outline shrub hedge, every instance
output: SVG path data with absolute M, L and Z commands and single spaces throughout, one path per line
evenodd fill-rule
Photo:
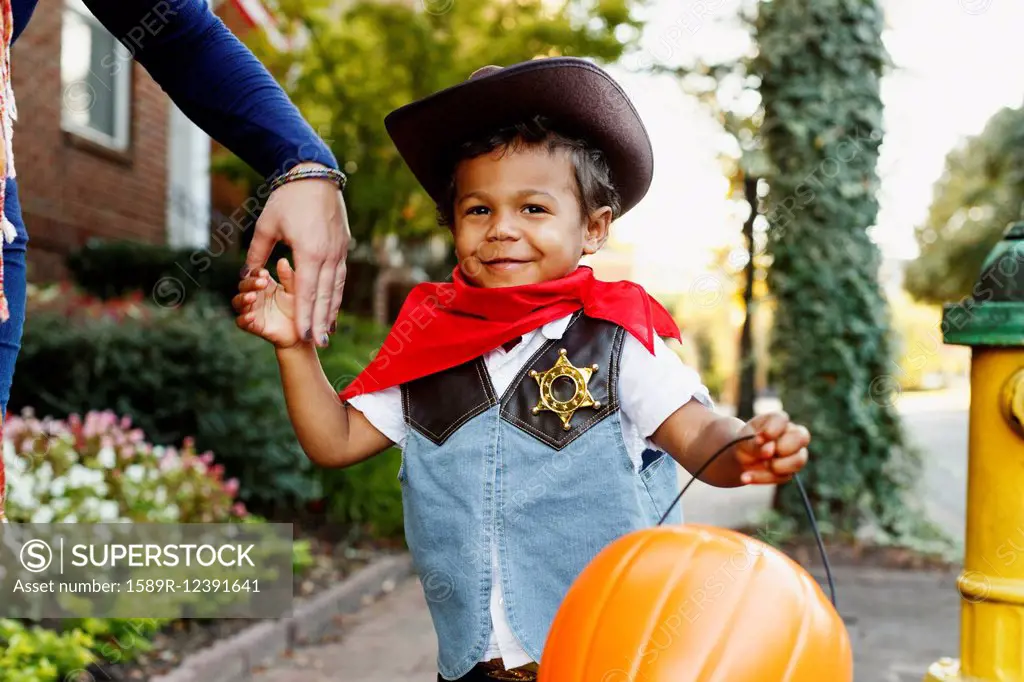
M 61 418 L 94 410 L 109 410 L 128 417 L 156 445 L 173 445 L 191 438 L 200 451 L 214 451 L 228 478 L 239 479 L 241 500 L 255 509 L 301 503 L 320 495 L 313 466 L 301 450 L 288 419 L 272 347 L 258 338 L 242 333 L 222 310 L 204 303 L 169 310 L 143 304 L 137 297 L 105 302 L 90 300 L 67 289 L 31 296 L 21 351 L 17 362 L 9 406 L 11 413 L 32 407 L 39 415 Z
M 9 405 L 12 414 L 30 407 L 42 417 L 64 418 L 94 410 L 107 410 L 129 417 L 153 445 L 172 445 L 189 440 L 201 451 L 214 451 L 226 477 L 239 480 L 239 498 L 256 513 L 278 518 L 316 499 L 325 501 L 331 523 L 364 525 L 383 535 L 400 534 L 401 496 L 396 477 L 398 452 L 387 453 L 344 471 L 316 468 L 301 450 L 287 415 L 272 346 L 240 331 L 221 307 L 201 301 L 178 309 L 160 308 L 144 301 L 141 294 L 103 301 L 84 296 L 68 285 L 30 292 L 28 315 Z M 319 352 L 327 376 L 340 391 L 369 361 L 383 342 L 387 329 L 366 320 L 343 315 L 331 345 Z
M 209 248 L 181 248 L 130 241 L 110 241 L 94 239 L 65 258 L 72 280 L 87 293 L 102 299 L 114 299 L 138 292 L 161 307 L 178 307 L 207 298 L 230 311 L 230 300 L 237 292 L 239 272 L 244 264 L 244 253 L 225 250 L 219 242 L 214 241 Z M 344 310 L 351 314 L 369 316 L 372 311 L 373 282 L 378 272 L 376 265 L 351 255 L 347 261 L 348 269 L 344 303 Z M 286 246 L 277 244 L 267 264 L 273 273 L 276 259 L 290 255 Z

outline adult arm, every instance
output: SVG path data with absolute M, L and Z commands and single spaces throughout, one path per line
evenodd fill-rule
M 211 10 L 203 0 L 83 0 L 91 12 L 133 55 L 182 111 L 205 132 L 236 154 L 265 178 L 285 172 L 300 162 L 316 162 L 335 169 L 339 166 L 333 154 L 303 117 L 265 67 Z
M 305 120 L 267 70 L 202 0 L 83 0 L 99 21 L 132 52 L 135 58 L 193 122 L 267 178 L 293 169 L 325 166 L 337 169 L 337 159 Z M 263 268 L 277 241 L 285 241 L 292 249 L 296 272 L 297 300 L 296 324 L 299 335 L 324 347 L 338 317 L 347 272 L 346 261 L 350 232 L 342 193 L 329 180 L 308 179 L 286 184 L 272 193 L 260 217 L 246 258 L 246 270 Z

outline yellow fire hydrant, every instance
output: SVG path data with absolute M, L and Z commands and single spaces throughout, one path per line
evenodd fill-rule
M 925 676 L 925 682 L 1024 682 L 1024 222 L 1012 223 L 988 257 L 969 298 L 944 307 L 942 327 L 945 343 L 972 348 L 965 548 L 964 565 L 957 584 L 961 596 L 960 659 L 944 658 L 932 665 Z

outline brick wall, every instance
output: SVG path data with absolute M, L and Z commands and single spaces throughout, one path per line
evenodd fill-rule
M 166 95 L 137 63 L 124 66 L 133 70 L 129 146 L 124 154 L 116 154 L 63 131 L 60 124 L 62 91 L 60 75 L 62 0 L 40 0 L 31 22 L 16 44 L 12 56 L 12 75 L 19 113 L 14 136 L 14 154 L 25 221 L 29 236 L 29 281 L 51 280 L 63 276 L 63 256 L 92 236 L 156 242 L 165 241 L 166 173 L 168 115 Z

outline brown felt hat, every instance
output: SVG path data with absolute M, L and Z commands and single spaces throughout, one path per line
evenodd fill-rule
M 609 164 L 613 181 L 621 196 L 621 215 L 636 206 L 648 191 L 653 176 L 653 150 L 643 122 L 624 91 L 606 72 L 589 61 L 571 57 L 557 57 L 532 60 L 507 67 L 487 66 L 477 70 L 465 81 L 399 108 L 386 116 L 385 125 L 396 147 L 415 176 L 435 202 L 442 204 L 452 171 L 452 154 L 462 142 L 506 125 L 530 119 L 537 115 L 546 116 L 561 133 L 574 137 L 581 137 L 604 152 Z

